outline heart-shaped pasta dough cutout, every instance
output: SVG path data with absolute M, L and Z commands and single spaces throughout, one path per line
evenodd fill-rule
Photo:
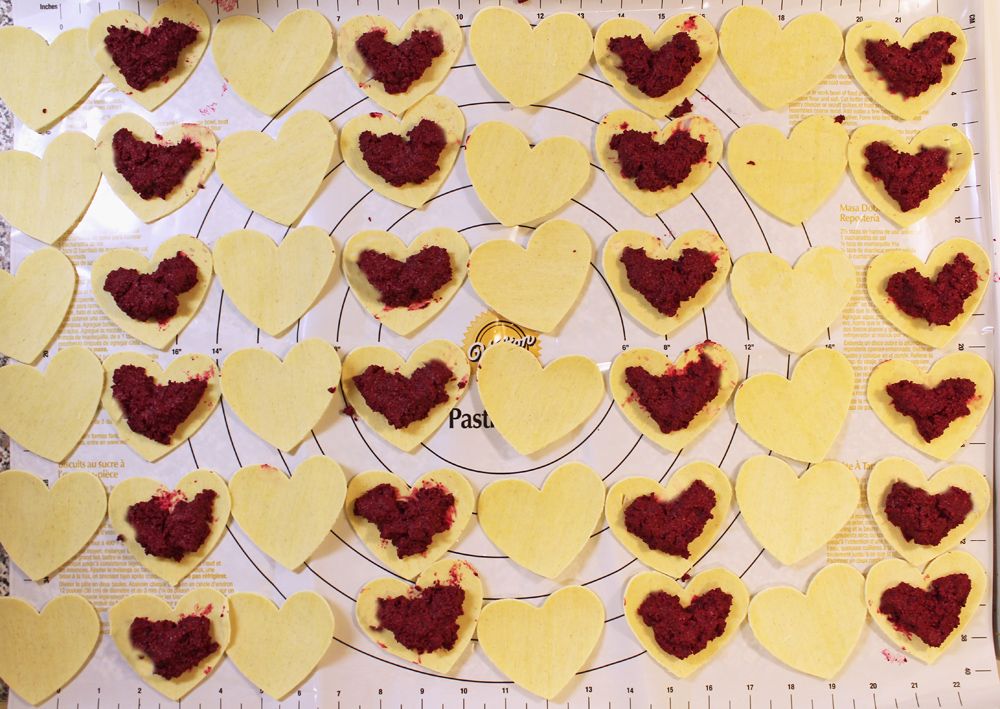
M 76 271 L 71 261 L 57 249 L 45 247 L 31 254 L 22 261 L 16 273 L 0 270 L 0 353 L 26 363 L 34 362 L 53 338 L 63 321 L 72 301 L 76 286 Z
M 108 516 L 112 526 L 122 538 L 129 552 L 148 570 L 171 585 L 176 586 L 196 568 L 214 549 L 224 532 L 230 515 L 231 503 L 230 493 L 225 481 L 212 470 L 198 469 L 187 474 L 171 490 L 155 479 L 142 477 L 128 478 L 119 483 L 112 489 L 108 502 Z M 154 500 L 171 513 L 178 502 L 190 503 L 202 491 L 211 491 L 215 493 L 211 507 L 211 518 L 208 522 L 208 530 L 202 545 L 195 550 L 185 552 L 179 560 L 155 555 L 147 552 L 137 539 L 138 531 L 128 519 L 129 510 L 133 505 Z
M 307 436 L 329 407 L 341 377 L 341 361 L 334 347 L 321 338 L 309 338 L 293 346 L 282 361 L 273 353 L 260 349 L 250 348 L 239 350 L 228 357 L 222 365 L 222 389 L 225 400 L 243 423 L 261 439 L 283 451 L 291 451 Z
M 602 517 L 606 492 L 602 478 L 590 466 L 571 461 L 556 468 L 546 479 L 540 490 L 526 480 L 506 479 L 492 483 L 481 492 L 478 502 L 477 519 L 484 532 L 496 546 L 514 562 L 533 572 L 551 579 L 557 579 L 582 551 Z
M 989 408 L 994 389 L 994 375 L 990 364 L 980 356 L 967 352 L 956 352 L 938 359 L 926 372 L 907 360 L 886 360 L 874 368 L 868 380 L 867 397 L 872 410 L 889 430 L 909 445 L 929 456 L 942 460 L 950 459 L 973 435 Z M 914 418 L 904 414 L 896 408 L 887 390 L 888 386 L 898 382 L 910 381 L 926 389 L 933 389 L 947 379 L 965 379 L 974 384 L 974 397 L 966 403 L 969 413 L 944 423 L 944 429 L 930 440 L 924 438 Z
M 336 259 L 335 248 L 331 237 L 325 230 L 311 226 L 294 229 L 277 244 L 266 234 L 250 229 L 232 231 L 219 238 L 213 246 L 216 269 L 225 292 L 240 312 L 252 323 L 269 334 L 276 337 L 285 331 L 308 311 L 316 301 L 328 281 Z
M 848 467 L 836 461 L 825 461 L 811 467 L 799 475 L 783 460 L 771 456 L 760 455 L 749 458 L 741 467 L 735 487 L 736 500 L 744 520 L 757 541 L 782 564 L 792 566 L 822 548 L 850 519 L 857 509 L 860 498 L 858 481 Z

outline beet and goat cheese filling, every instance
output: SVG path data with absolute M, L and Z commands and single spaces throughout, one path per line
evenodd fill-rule
M 143 200 L 158 198 L 164 199 L 183 181 L 194 164 L 201 156 L 201 147 L 187 136 L 178 143 L 164 145 L 142 141 L 126 128 L 121 128 L 113 135 L 112 144 L 114 164 L 117 171 Z
M 708 143 L 694 138 L 688 130 L 676 130 L 664 143 L 655 141 L 655 133 L 626 129 L 610 138 L 609 147 L 616 152 L 623 177 L 633 180 L 639 189 L 645 191 L 659 191 L 667 187 L 675 188 L 687 179 L 695 165 L 706 159 Z
M 943 80 L 942 67 L 954 65 L 956 59 L 949 49 L 958 37 L 948 32 L 936 31 L 907 48 L 901 46 L 898 42 L 890 43 L 886 40 L 868 40 L 865 45 L 865 58 L 886 82 L 889 91 L 907 98 L 912 98 L 918 96 Z
M 953 486 L 938 494 L 931 494 L 920 488 L 913 487 L 902 481 L 895 481 L 885 499 L 884 510 L 887 519 L 899 529 L 906 541 L 926 546 L 936 546 L 954 529 L 963 523 L 973 508 L 972 497 L 966 490 Z
M 418 81 L 433 63 L 435 59 L 443 54 L 445 49 L 441 35 L 433 29 L 416 30 L 407 38 L 397 45 L 386 40 L 386 31 L 382 28 L 373 28 L 360 36 L 356 41 L 355 46 L 372 74 L 372 80 L 381 83 L 386 93 L 394 95 L 406 92 L 414 82 Z
M 447 531 L 453 523 L 455 507 L 455 497 L 443 485 L 425 485 L 412 490 L 408 496 L 401 496 L 396 488 L 385 482 L 372 488 L 356 499 L 353 505 L 353 513 L 378 527 L 381 539 L 392 543 L 400 558 L 426 553 L 435 535 Z
M 145 617 L 136 617 L 129 626 L 129 638 L 132 646 L 143 653 L 153 664 L 153 673 L 168 680 L 177 678 L 197 667 L 207 658 L 219 650 L 219 645 L 212 636 L 211 621 L 203 615 L 188 615 L 176 622 L 168 620 L 153 621 Z
M 172 381 L 161 385 L 142 368 L 135 365 L 122 365 L 113 372 L 112 395 L 121 408 L 125 419 L 132 431 L 164 445 L 169 444 L 173 433 L 191 414 L 198 405 L 208 385 L 207 378 L 199 377 L 183 382 Z
M 917 154 L 897 151 L 885 142 L 877 141 L 865 146 L 864 155 L 866 162 L 865 171 L 875 179 L 881 182 L 888 195 L 898 204 L 901 211 L 907 212 L 917 208 L 942 181 L 949 169 L 949 149 L 941 147 L 921 147 Z
M 398 372 L 389 372 L 379 365 L 371 365 L 351 380 L 371 409 L 385 417 L 394 428 L 403 429 L 415 422 L 425 419 L 434 408 L 449 401 L 447 385 L 455 376 L 445 363 L 439 360 L 431 360 L 417 369 L 408 377 Z
M 422 184 L 439 170 L 438 160 L 447 143 L 447 138 L 442 127 L 432 120 L 423 119 L 408 131 L 406 138 L 393 133 L 378 135 L 370 131 L 363 131 L 359 137 L 359 146 L 364 160 L 369 169 L 394 187 L 401 187 L 408 184 Z
M 437 291 L 453 279 L 453 271 L 450 253 L 441 246 L 426 246 L 402 261 L 380 252 L 370 249 L 363 250 L 358 259 L 358 266 L 369 282 L 379 293 L 381 302 L 388 308 L 399 308 L 422 307 L 431 301 Z
M 721 367 L 701 353 L 697 359 L 689 362 L 682 368 L 671 368 L 659 376 L 652 374 L 642 367 L 634 366 L 625 369 L 625 381 L 634 393 L 640 406 L 644 409 L 658 426 L 660 431 L 665 434 L 685 429 L 702 410 L 718 395 L 721 385 Z
M 197 40 L 199 32 L 198 28 L 165 18 L 156 25 L 141 31 L 124 26 L 112 26 L 107 28 L 104 44 L 113 61 L 130 87 L 140 92 L 154 83 L 163 79 L 176 68 L 182 51 Z
M 624 73 L 628 82 L 644 94 L 652 98 L 661 97 L 682 84 L 695 65 L 701 61 L 699 45 L 687 32 L 677 32 L 668 41 L 656 50 L 651 50 L 641 36 L 624 36 L 612 38 L 608 41 L 608 49 L 619 58 L 618 68 Z
M 379 598 L 376 617 L 380 625 L 374 630 L 388 630 L 401 645 L 418 654 L 423 654 L 441 650 L 451 650 L 458 639 L 459 627 L 458 620 L 463 612 L 465 592 L 460 586 L 436 584 L 422 589 L 415 587 L 419 592 L 416 596 L 402 596 Z
M 178 296 L 192 289 L 198 283 L 198 267 L 184 252 L 178 252 L 175 256 L 161 261 L 154 272 L 145 275 L 132 268 L 118 268 L 109 272 L 104 281 L 103 290 L 111 295 L 120 309 L 132 319 L 144 322 L 154 321 L 164 323 L 177 313 L 180 305 Z
M 643 248 L 625 247 L 618 260 L 624 265 L 629 285 L 640 294 L 659 312 L 669 317 L 676 315 L 682 303 L 694 297 L 702 287 L 712 279 L 716 272 L 718 256 L 709 252 L 694 248 L 685 248 L 678 259 L 658 259 L 649 257 Z
M 669 501 L 661 501 L 652 493 L 635 498 L 624 510 L 625 526 L 628 532 L 638 537 L 651 549 L 679 557 L 689 558 L 689 544 L 700 536 L 713 513 L 716 503 L 716 493 L 701 480 L 695 480 L 679 495 Z
M 731 595 L 718 588 L 713 588 L 700 595 L 693 597 L 688 606 L 683 606 L 677 596 L 661 591 L 652 592 L 643 600 L 638 609 L 638 615 L 646 626 L 652 628 L 657 645 L 669 654 L 683 660 L 704 650 L 711 641 L 721 636 L 725 631 L 733 599 Z
M 135 531 L 136 540 L 148 555 L 180 562 L 186 554 L 195 552 L 200 549 L 210 534 L 214 502 L 218 494 L 209 488 L 197 493 L 189 502 L 181 492 L 163 491 L 144 501 L 133 504 L 127 509 L 126 520 Z
M 886 391 L 895 410 L 913 420 L 921 437 L 928 443 L 942 435 L 952 421 L 971 414 L 968 404 L 977 396 L 974 382 L 965 378 L 949 378 L 942 381 L 933 388 L 929 388 L 909 380 L 898 381 L 888 385 Z
M 958 253 L 950 262 L 941 268 L 938 274 L 933 280 L 922 275 L 914 268 L 893 274 L 887 281 L 886 293 L 898 309 L 908 316 L 925 320 L 931 325 L 948 325 L 963 312 L 965 301 L 978 289 L 980 278 L 973 263 L 965 253 Z
M 879 605 L 879 612 L 885 615 L 896 630 L 909 636 L 914 634 L 930 647 L 939 647 L 959 625 L 961 612 L 971 591 L 971 579 L 965 573 L 956 573 L 934 579 L 928 590 L 919 589 L 905 582 L 883 591 Z

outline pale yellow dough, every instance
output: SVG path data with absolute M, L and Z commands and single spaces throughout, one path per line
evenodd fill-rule
M 23 260 L 15 274 L 4 270 L 0 272 L 0 353 L 25 363 L 34 362 L 53 338 L 63 321 L 72 301 L 77 281 L 76 272 L 72 262 L 57 249 L 45 247 L 36 251 Z

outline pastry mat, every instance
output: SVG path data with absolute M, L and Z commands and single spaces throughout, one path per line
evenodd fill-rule
M 930 471 L 940 467 L 894 438 L 863 404 L 863 385 L 874 364 L 892 355 L 926 363 L 938 356 L 906 340 L 873 312 L 860 279 L 868 259 L 889 248 L 911 247 L 924 257 L 934 244 L 956 235 L 989 244 L 997 223 L 988 172 L 995 174 L 987 123 L 985 0 L 752 0 L 789 20 L 800 13 L 823 10 L 845 29 L 860 19 L 882 19 L 903 29 L 935 11 L 953 16 L 967 32 L 970 54 L 952 89 L 926 117 L 903 128 L 950 122 L 968 134 L 977 152 L 967 181 L 944 208 L 903 236 L 875 212 L 846 175 L 835 196 L 805 225 L 792 228 L 773 219 L 744 199 L 723 164 L 693 196 L 659 217 L 642 218 L 599 173 L 560 215 L 584 226 L 599 252 L 609 235 L 626 227 L 672 236 L 698 227 L 718 232 L 736 257 L 767 249 L 792 262 L 811 245 L 843 247 L 858 266 L 859 284 L 854 299 L 823 345 L 840 349 L 853 361 L 858 382 L 854 409 L 830 457 L 848 464 L 863 481 L 871 464 L 888 454 L 909 457 Z M 988 599 L 963 636 L 933 667 L 907 660 L 870 623 L 849 664 L 833 682 L 810 678 L 780 665 L 756 644 L 747 624 L 710 664 L 685 682 L 673 678 L 644 654 L 622 617 L 622 596 L 627 579 L 644 569 L 601 527 L 562 583 L 583 583 L 602 597 L 608 613 L 603 638 L 582 672 L 558 700 L 570 707 L 690 707 L 887 708 L 1000 706 L 993 640 L 993 600 Z M 558 463 L 576 459 L 594 467 L 609 485 L 631 474 L 663 479 L 689 461 L 708 460 L 734 478 L 741 463 L 761 450 L 736 428 L 731 405 L 704 437 L 678 455 L 665 453 L 637 434 L 608 398 L 575 438 L 530 459 L 519 457 L 493 430 L 480 427 L 482 407 L 474 386 L 440 431 L 412 456 L 398 452 L 334 407 L 295 453 L 282 455 L 251 434 L 223 403 L 193 439 L 153 466 L 122 445 L 103 411 L 72 458 L 57 466 L 12 446 L 10 464 L 52 478 L 71 470 L 92 470 L 109 486 L 128 476 L 147 475 L 172 484 L 197 467 L 215 469 L 228 479 L 242 465 L 269 463 L 286 470 L 320 451 L 339 461 L 349 475 L 378 467 L 410 480 L 444 465 L 462 470 L 477 489 L 510 474 L 539 484 Z M 223 592 L 258 591 L 278 601 L 301 589 L 314 589 L 330 599 L 336 618 L 336 640 L 315 674 L 282 704 L 296 709 L 421 707 L 540 707 L 543 703 L 505 680 L 472 645 L 447 678 L 386 655 L 363 635 L 353 619 L 353 600 L 362 584 L 385 574 L 342 517 L 325 543 L 300 573 L 286 572 L 255 548 L 235 523 L 207 561 L 176 590 L 145 573 L 107 529 L 48 584 L 36 585 L 13 572 L 12 593 L 38 605 L 60 593 L 83 593 L 103 612 L 127 593 L 153 592 L 173 602 L 186 589 L 210 584 Z M 220 361 L 238 348 L 261 346 L 283 355 L 295 341 L 316 335 L 346 350 L 377 341 L 403 353 L 439 336 L 472 348 L 486 311 L 467 282 L 442 314 L 410 341 L 381 328 L 349 294 L 338 266 L 318 305 L 282 338 L 275 340 L 251 327 L 224 296 L 216 278 L 201 310 L 160 362 L 183 353 L 205 353 Z M 224 233 L 247 226 L 280 237 L 285 230 L 237 204 L 214 174 L 200 194 L 177 213 L 150 226 L 140 224 L 103 183 L 84 221 L 60 247 L 77 265 L 81 286 L 70 317 L 52 348 L 83 343 L 103 356 L 124 349 L 141 349 L 103 316 L 89 293 L 89 265 L 104 249 L 129 246 L 148 253 L 175 233 L 191 233 L 211 244 Z M 569 353 L 584 353 L 605 368 L 625 346 L 662 348 L 672 356 L 709 337 L 737 354 L 745 374 L 788 371 L 794 362 L 750 330 L 727 292 L 668 340 L 651 335 L 623 312 L 595 266 L 580 301 L 557 334 L 541 336 L 536 344 L 543 362 Z M 525 239 L 527 232 L 498 226 L 476 199 L 461 158 L 437 197 L 417 212 L 374 195 L 339 164 L 300 223 L 332 231 L 338 250 L 359 229 L 387 229 L 408 241 L 427 228 L 446 225 L 460 230 L 473 247 L 490 238 Z M 534 139 L 567 134 L 592 149 L 595 125 L 606 111 L 627 107 L 593 65 L 547 105 L 514 111 L 488 87 L 465 50 L 439 91 L 462 106 L 470 128 L 487 119 L 509 120 Z M 857 88 L 842 66 L 807 97 L 783 111 L 763 111 L 738 87 L 721 59 L 693 98 L 696 112 L 709 117 L 726 136 L 746 122 L 770 123 L 784 130 L 811 113 L 846 114 L 848 128 L 875 122 L 895 123 Z M 850 561 L 863 568 L 890 554 L 863 509 L 825 549 L 794 568 L 783 568 L 761 550 L 735 512 L 726 522 L 724 534 L 693 571 L 722 565 L 740 575 L 753 592 L 781 582 L 802 588 L 825 562 Z M 191 80 L 154 115 L 157 127 L 181 121 L 202 121 L 222 137 L 237 129 L 259 129 L 273 135 L 288 113 L 272 121 L 244 105 L 218 75 L 209 50 Z M 105 636 L 84 672 L 46 705 L 57 707 L 145 707 L 171 704 L 137 680 Z M 558 11 L 580 12 L 593 27 L 618 14 L 653 24 L 686 9 L 705 13 L 715 26 L 739 0 L 531 0 L 517 8 L 533 21 Z M 400 23 L 420 6 L 418 0 L 219 0 L 203 3 L 213 20 L 233 13 L 256 13 L 272 25 L 294 7 L 318 7 L 336 24 L 355 14 L 380 12 Z M 479 529 L 471 530 L 452 553 L 480 569 L 488 598 L 517 597 L 540 601 L 559 587 L 501 558 Z M 86 26 L 99 12 L 119 6 L 150 16 L 154 0 L 45 3 L 14 0 L 14 21 L 52 38 L 63 28 Z M 316 108 L 340 125 L 356 114 L 377 110 L 334 61 L 292 109 Z M 277 706 L 248 683 L 228 661 L 177 706 L 231 708 Z M 80 108 L 52 131 L 82 130 L 93 137 L 108 118 L 121 111 L 143 112 L 105 81 Z M 995 364 L 996 297 L 987 298 L 952 348 L 972 350 Z M 992 412 L 955 460 L 993 471 Z M 984 521 L 961 546 L 993 569 L 994 526 Z M 53 136 L 18 127 L 14 147 L 40 154 Z M 467 26 L 482 1 L 438 0 Z M 15 232 L 10 245 L 14 267 L 39 244 Z

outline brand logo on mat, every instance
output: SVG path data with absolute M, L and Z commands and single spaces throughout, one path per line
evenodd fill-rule
M 526 349 L 534 355 L 540 357 L 541 345 L 538 332 L 521 326 L 504 319 L 493 311 L 485 311 L 472 320 L 466 331 L 463 341 L 463 347 L 474 371 L 487 348 L 501 342 L 507 342 Z

